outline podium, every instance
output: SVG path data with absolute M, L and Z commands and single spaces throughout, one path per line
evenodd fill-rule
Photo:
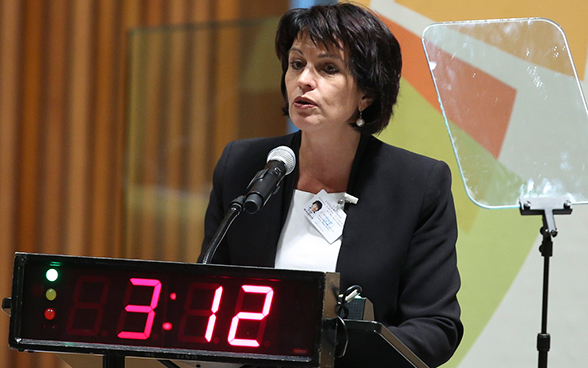
M 405 367 L 428 368 L 425 364 L 379 322 L 349 319 L 338 326 L 337 303 L 339 296 L 339 273 L 322 272 L 120 259 L 22 253 L 16 253 L 14 264 L 12 296 L 3 300 L 2 307 L 10 316 L 9 346 L 20 351 L 57 353 L 60 358 L 72 367 L 99 368 L 155 368 L 168 367 L 229 368 L 247 366 L 317 367 Z M 336 359 L 337 332 L 345 325 L 346 355 Z

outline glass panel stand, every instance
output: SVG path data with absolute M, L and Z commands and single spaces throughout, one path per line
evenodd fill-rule
M 544 260 L 543 271 L 542 305 L 541 318 L 541 330 L 537 337 L 538 363 L 538 368 L 547 368 L 548 356 L 551 340 L 550 335 L 547 331 L 548 303 L 549 279 L 549 272 L 550 258 L 553 254 L 553 242 L 552 238 L 557 236 L 558 232 L 555 223 L 554 215 L 559 214 L 572 214 L 572 208 L 571 201 L 565 197 L 554 198 L 544 197 L 538 198 L 522 198 L 519 200 L 520 204 L 520 211 L 521 215 L 541 215 L 543 222 L 540 232 L 543 238 L 539 249 Z

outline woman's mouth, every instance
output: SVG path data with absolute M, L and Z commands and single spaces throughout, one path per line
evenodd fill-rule
M 310 99 L 303 97 L 299 97 L 295 98 L 294 103 L 293 102 L 294 107 L 301 109 L 307 109 L 312 108 L 317 106 L 315 102 Z

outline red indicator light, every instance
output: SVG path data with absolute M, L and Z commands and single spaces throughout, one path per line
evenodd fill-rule
M 163 323 L 163 326 L 162 326 L 164 330 L 168 331 L 172 329 L 172 327 L 173 327 L 171 323 L 167 322 Z
M 48 320 L 53 320 L 55 317 L 55 311 L 51 308 L 47 308 L 44 313 L 45 318 Z
M 169 297 L 170 297 L 171 300 L 176 300 L 177 295 L 175 294 L 177 293 L 171 293 Z

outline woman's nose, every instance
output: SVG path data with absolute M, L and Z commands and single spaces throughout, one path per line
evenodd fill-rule
M 308 68 L 304 68 L 299 77 L 298 81 L 301 88 L 306 90 L 313 89 L 317 86 L 316 85 L 315 77 L 313 72 L 310 68 L 306 67 Z

